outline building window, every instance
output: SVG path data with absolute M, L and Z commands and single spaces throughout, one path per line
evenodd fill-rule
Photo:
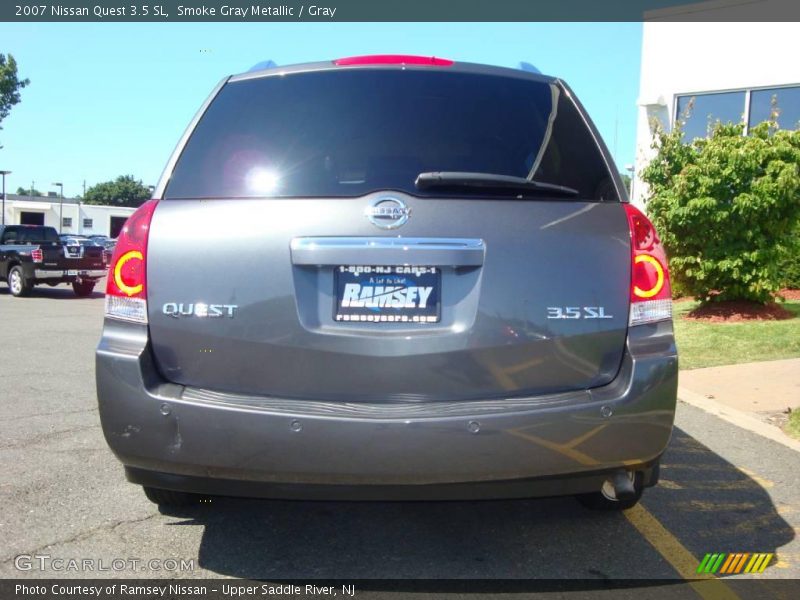
M 778 112 L 777 122 L 781 129 L 794 129 L 800 126 L 800 86 L 788 87 L 752 90 L 750 100 L 750 113 L 747 126 L 752 127 L 764 121 L 769 119 L 772 110 L 773 98 Z
M 794 129 L 800 127 L 800 86 L 785 86 L 772 88 L 746 89 L 738 91 L 705 93 L 677 96 L 675 111 L 675 120 L 684 122 L 683 127 L 686 143 L 698 137 L 705 137 L 708 133 L 709 127 L 718 121 L 725 123 L 742 123 L 745 119 L 747 129 L 769 119 L 774 105 L 778 111 L 778 126 L 783 129 Z
M 744 115 L 746 95 L 745 91 L 713 93 L 678 96 L 676 106 L 676 119 L 684 122 L 683 128 L 685 141 L 689 142 L 698 137 L 706 137 L 710 127 L 718 121 L 725 123 L 741 123 Z
M 62 220 L 62 227 L 72 227 L 72 218 L 70 217 L 63 217 Z
M 83 228 L 86 229 L 91 229 L 93 225 L 93 220 L 91 219 L 87 218 L 83 219 Z

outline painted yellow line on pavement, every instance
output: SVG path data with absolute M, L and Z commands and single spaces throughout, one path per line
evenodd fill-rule
M 738 596 L 722 581 L 710 574 L 698 574 L 696 571 L 700 561 L 640 503 L 623 513 L 627 519 L 637 530 L 677 572 L 683 580 L 688 580 L 690 585 L 699 596 L 705 600 L 740 600 Z
M 659 480 L 659 486 L 667 489 L 680 490 L 685 489 L 681 485 L 673 481 L 661 478 Z
M 680 470 L 700 471 L 709 472 L 729 472 L 731 469 L 730 465 L 724 464 L 717 464 L 699 463 L 695 464 L 689 463 L 666 463 L 661 465 L 662 471 L 671 469 Z
M 748 469 L 741 467 L 736 467 L 739 471 L 748 476 L 762 487 L 766 489 L 774 487 L 774 483 L 770 480 L 761 477 L 752 471 Z
M 696 500 L 691 500 L 687 503 L 682 503 L 676 506 L 677 510 L 690 511 L 704 511 L 722 513 L 720 512 L 732 511 L 743 512 L 756 509 L 756 504 L 753 502 L 743 502 L 719 503 Z

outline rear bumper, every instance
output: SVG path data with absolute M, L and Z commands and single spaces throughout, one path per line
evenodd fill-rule
M 190 389 L 163 381 L 153 363 L 147 341 L 146 327 L 108 321 L 96 355 L 98 400 L 104 435 L 133 482 L 155 487 L 215 494 L 288 498 L 377 499 L 527 497 L 597 491 L 609 472 L 621 467 L 644 472 L 646 485 L 656 483 L 652 467 L 668 444 L 673 423 L 677 389 L 677 360 L 670 322 L 631 328 L 624 362 L 614 382 L 600 388 L 544 397 L 406 406 L 326 403 L 231 395 Z
M 97 279 L 105 276 L 108 272 L 104 269 L 35 269 L 33 273 L 35 280 L 62 279 L 66 279 L 71 280 L 77 277 Z

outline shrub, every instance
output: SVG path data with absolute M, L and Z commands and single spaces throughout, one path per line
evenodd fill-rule
M 793 289 L 800 289 L 800 223 L 798 223 L 794 230 L 790 241 L 787 245 L 788 249 L 786 255 L 779 264 L 779 268 L 782 278 L 782 287 Z
M 745 137 L 742 125 L 716 123 L 708 136 L 685 144 L 680 124 L 670 132 L 657 130 L 653 145 L 658 154 L 642 172 L 642 178 L 650 187 L 648 211 L 661 236 L 669 257 L 671 273 L 676 289 L 695 296 L 702 301 L 745 300 L 766 303 L 785 281 L 780 265 L 788 259 L 800 213 L 800 130 L 779 130 L 774 120 L 754 126 Z

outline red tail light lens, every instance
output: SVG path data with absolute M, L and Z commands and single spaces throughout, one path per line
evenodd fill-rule
M 342 58 L 332 61 L 338 66 L 371 65 L 404 64 L 409 65 L 434 66 L 450 66 L 454 64 L 452 60 L 435 57 L 418 56 L 410 55 L 368 55 L 366 56 L 359 56 Z
M 119 235 L 112 259 L 107 279 L 106 300 L 106 317 L 143 323 L 147 323 L 146 254 L 150 223 L 157 204 L 156 200 L 151 200 L 139 207 L 128 219 Z
M 31 251 L 31 258 L 34 263 L 42 263 L 43 261 L 43 251 L 38 248 Z
M 631 305 L 630 325 L 634 325 L 670 319 L 672 315 L 671 292 L 666 254 L 654 227 L 647 217 L 633 205 L 625 204 L 624 208 L 628 219 L 631 239 L 632 259 L 632 272 L 630 294 Z

